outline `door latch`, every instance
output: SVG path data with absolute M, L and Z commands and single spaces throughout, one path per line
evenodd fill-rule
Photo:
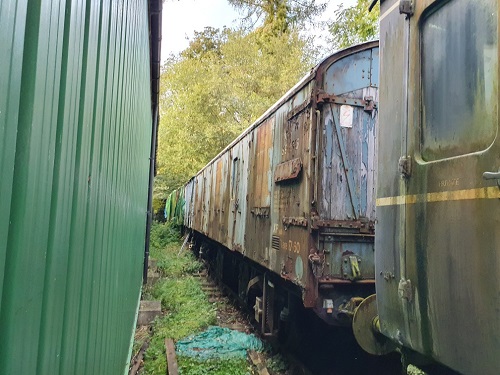
M 497 184 L 500 188 L 500 168 L 498 172 L 484 172 L 482 176 L 483 176 L 483 179 L 488 180 L 497 180 Z

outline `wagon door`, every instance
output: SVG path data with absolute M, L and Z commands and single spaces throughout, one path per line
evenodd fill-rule
M 272 139 L 274 122 L 274 118 L 270 118 L 256 128 L 251 134 L 248 143 L 248 169 L 249 173 L 247 176 L 243 176 L 248 183 L 246 222 L 246 228 L 244 236 L 244 244 L 245 242 L 244 254 L 253 260 L 269 268 L 269 249 L 270 241 L 269 234 L 271 230 L 270 211 L 272 179 L 272 158 L 273 146 Z
M 309 243 L 308 220 L 310 208 L 310 171 L 311 167 L 309 151 L 311 139 L 311 118 L 310 95 L 311 86 L 306 86 L 300 91 L 284 106 L 279 110 L 275 138 L 275 148 L 274 158 L 278 161 L 273 172 L 273 228 L 271 258 L 271 268 L 285 278 L 304 288 L 303 300 L 306 307 L 315 301 L 315 290 L 309 280 L 308 263 Z
M 407 191 L 404 196 L 388 197 L 380 202 L 380 206 L 405 205 L 405 247 L 401 248 L 401 273 L 395 281 L 403 318 L 397 327 L 392 327 L 390 334 L 406 345 L 432 357 L 462 373 L 495 374 L 500 366 L 500 255 L 498 250 L 500 246 L 500 146 L 498 135 L 498 0 L 415 1 L 414 13 L 406 23 L 409 27 L 408 124 L 408 148 L 403 173 Z
M 241 252 L 243 250 L 244 240 L 246 196 L 246 183 L 248 175 L 247 168 L 245 162 L 248 158 L 248 138 L 247 136 L 233 147 L 230 154 L 230 184 L 229 188 L 230 192 L 230 202 L 228 216 L 228 239 L 229 243 L 227 247 L 233 250 Z
M 363 50 L 349 54 L 335 62 L 325 70 L 322 91 L 318 94 L 317 99 L 321 114 L 321 125 L 318 132 L 320 149 L 319 157 L 317 217 L 313 220 L 319 256 L 310 260 L 312 270 L 319 283 L 320 299 L 317 306 L 323 315 L 329 310 L 328 319 L 343 320 L 341 315 L 348 309 L 341 306 L 352 298 L 363 297 L 374 293 L 374 250 L 376 141 L 378 89 L 378 48 L 376 43 L 365 46 Z

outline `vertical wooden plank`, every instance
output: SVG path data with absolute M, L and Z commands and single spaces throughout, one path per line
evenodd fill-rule
M 173 340 L 169 338 L 166 338 L 165 341 L 166 354 L 167 366 L 167 374 L 170 375 L 178 375 L 178 365 L 176 360 L 175 347 Z

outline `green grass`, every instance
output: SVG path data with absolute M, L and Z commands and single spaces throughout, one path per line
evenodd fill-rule
M 178 242 L 180 239 L 180 228 L 177 226 L 169 222 L 165 223 L 153 222 L 151 229 L 150 237 L 150 241 L 151 251 L 160 250 L 160 251 L 168 245 L 172 243 Z
M 165 338 L 171 338 L 177 340 L 201 331 L 207 327 L 216 323 L 216 313 L 215 309 L 208 301 L 197 280 L 190 276 L 180 278 L 167 278 L 158 282 L 152 292 L 153 298 L 161 300 L 162 307 L 167 312 L 163 317 L 155 321 L 153 327 L 153 336 L 145 357 L 144 374 L 165 374 L 166 363 L 164 342 Z
M 182 252 L 179 254 L 181 243 L 179 228 L 171 223 L 154 223 L 151 228 L 150 249 L 150 256 L 156 260 L 158 268 L 162 276 L 171 277 L 180 277 L 200 271 L 202 267 L 202 263 L 196 259 L 194 257 L 186 245 Z
M 248 375 L 252 373 L 251 367 L 246 359 L 228 359 L 222 360 L 216 359 L 212 359 L 201 361 L 188 357 L 182 356 L 177 357 L 179 368 L 181 369 L 180 374 L 187 375 Z
M 156 259 L 161 278 L 155 285 L 146 287 L 144 293 L 146 298 L 160 300 L 165 314 L 153 323 L 153 334 L 149 347 L 145 353 L 144 374 L 150 375 L 165 374 L 166 370 L 166 363 L 164 341 L 166 337 L 176 340 L 200 331 L 216 322 L 216 310 L 209 302 L 198 281 L 191 275 L 200 270 L 202 265 L 186 247 L 179 255 L 181 243 L 178 228 L 169 224 L 154 223 L 151 230 L 151 257 Z
M 179 229 L 168 223 L 164 224 L 154 223 L 151 230 L 151 257 L 156 259 L 158 269 L 162 277 L 158 282 L 145 288 L 144 294 L 147 299 L 161 300 L 164 315 L 153 323 L 153 335 L 149 346 L 145 354 L 144 369 L 143 373 L 149 375 L 165 374 L 166 370 L 165 348 L 164 343 L 165 338 L 171 338 L 176 340 L 200 331 L 216 322 L 216 312 L 214 307 L 209 303 L 198 282 L 192 275 L 200 270 L 202 265 L 187 248 L 178 253 L 181 246 Z
M 191 276 L 185 276 L 182 278 L 167 278 L 158 282 L 152 294 L 154 298 L 161 301 L 162 307 L 167 313 L 161 320 L 161 327 L 155 327 L 155 331 L 161 332 L 164 337 L 168 337 L 177 340 L 183 338 L 195 332 L 198 332 L 207 327 L 216 323 L 216 311 L 212 304 L 209 303 L 207 297 L 201 289 L 199 282 Z
M 208 302 L 208 298 L 202 290 L 198 279 L 191 276 L 202 269 L 202 263 L 196 259 L 187 247 L 180 252 L 181 240 L 178 228 L 170 224 L 164 224 L 154 223 L 151 232 L 151 246 L 150 253 L 152 258 L 156 259 L 161 278 L 155 285 L 146 287 L 143 292 L 146 299 L 160 300 L 164 314 L 161 318 L 157 318 L 153 324 L 153 335 L 145 354 L 143 375 L 162 375 L 166 374 L 165 338 L 170 338 L 175 341 L 200 332 L 209 326 L 216 324 L 216 306 Z M 242 359 L 200 361 L 185 357 L 178 357 L 179 373 L 186 375 L 210 374 L 229 375 L 242 375 L 250 373 L 247 361 Z

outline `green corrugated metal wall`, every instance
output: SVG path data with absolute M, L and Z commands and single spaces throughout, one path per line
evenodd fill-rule
M 140 287 L 146 216 L 151 118 L 147 0 L 38 0 L 0 0 L 0 332 L 1 374 L 27 375 L 32 374 L 122 374 L 125 368 Z

